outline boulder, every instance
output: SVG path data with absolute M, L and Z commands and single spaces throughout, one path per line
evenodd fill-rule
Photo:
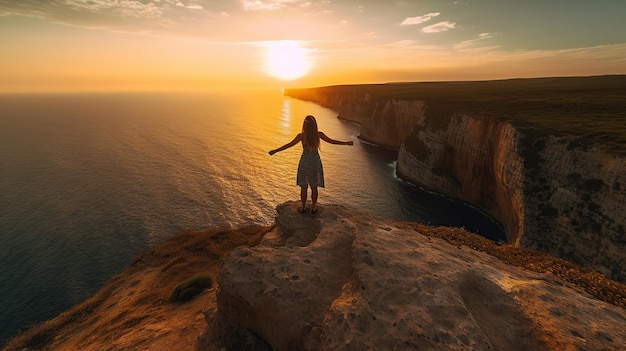
M 219 286 L 216 317 L 224 331 L 245 331 L 260 344 L 275 350 L 370 350 L 374 349 L 469 350 L 623 350 L 626 343 L 626 313 L 624 309 L 592 298 L 547 275 L 528 271 L 467 247 L 453 245 L 442 239 L 430 236 L 407 224 L 380 218 L 337 205 L 324 205 L 316 216 L 298 214 L 296 201 L 277 206 L 276 226 L 257 246 L 235 249 L 225 261 L 218 276 Z

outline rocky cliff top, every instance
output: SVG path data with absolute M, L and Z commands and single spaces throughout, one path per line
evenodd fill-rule
M 390 349 L 539 350 L 592 349 L 621 350 L 626 344 L 626 311 L 622 308 L 596 300 L 549 274 L 538 274 L 506 263 L 475 248 L 489 246 L 482 240 L 468 240 L 469 248 L 461 238 L 450 238 L 454 245 L 433 233 L 431 228 L 400 223 L 370 216 L 333 205 L 325 206 L 316 217 L 303 216 L 296 211 L 297 203 L 287 203 L 278 207 L 277 228 L 267 234 L 259 246 L 236 249 L 225 262 L 219 274 L 218 312 L 207 317 L 237 337 L 239 343 L 226 348 L 287 350 Z
M 298 214 L 295 201 L 277 206 L 276 226 L 184 232 L 139 256 L 131 266 L 112 279 L 92 298 L 9 342 L 4 350 L 178 350 L 304 349 L 406 349 L 470 349 L 621 350 L 626 343 L 625 286 L 565 262 L 534 251 L 496 245 L 485 239 L 457 228 L 431 227 L 382 219 L 337 205 L 323 206 L 316 217 Z M 207 273 L 215 278 L 220 270 L 219 283 L 185 304 L 168 301 L 172 289 L 180 282 L 198 273 Z

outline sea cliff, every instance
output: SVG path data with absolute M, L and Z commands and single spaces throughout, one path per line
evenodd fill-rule
M 626 133 L 626 76 L 524 79 L 478 82 L 452 82 L 339 86 L 286 90 L 285 95 L 314 102 L 337 111 L 340 118 L 360 123 L 362 127 L 360 139 L 398 149 L 397 175 L 412 183 L 480 207 L 502 225 L 511 244 L 540 250 L 596 270 L 614 279 L 622 281 L 626 279 Z

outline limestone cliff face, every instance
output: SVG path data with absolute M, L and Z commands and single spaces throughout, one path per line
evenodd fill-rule
M 429 128 L 427 119 L 423 118 L 419 120 L 411 136 L 403 143 L 398 156 L 397 174 L 403 178 L 436 191 L 478 206 L 493 216 L 504 226 L 509 243 L 518 244 L 524 232 L 524 199 L 523 188 L 524 172 L 523 161 L 518 151 L 519 134 L 516 129 L 509 124 L 498 121 L 492 118 L 475 118 L 457 114 L 452 116 L 446 128 Z
M 521 246 L 532 247 L 562 257 L 566 257 L 586 267 L 591 267 L 614 279 L 624 281 L 626 277 L 626 190 L 626 159 L 610 154 L 586 144 L 578 138 L 549 136 L 537 139 L 526 146 L 526 175 L 524 185 L 526 214 L 525 221 L 526 230 L 520 241 Z
M 527 125 L 512 122 L 504 116 L 482 115 L 478 113 L 465 113 L 446 107 L 445 100 L 394 98 L 388 94 L 384 97 L 375 94 L 372 87 L 342 86 L 287 91 L 286 95 L 312 101 L 339 111 L 339 117 L 362 124 L 361 139 L 385 146 L 399 148 L 397 171 L 399 176 L 413 183 L 480 207 L 504 227 L 509 243 L 537 249 L 599 271 L 616 280 L 624 281 L 626 277 L 626 162 L 623 156 L 608 153 L 581 138 L 569 136 L 553 136 L 548 133 L 538 133 Z
M 576 138 L 546 136 L 530 138 L 525 132 L 508 123 L 499 122 L 491 118 L 475 118 L 458 114 L 453 116 L 447 126 L 441 129 L 429 128 L 427 122 L 418 123 L 414 132 L 403 144 L 399 153 L 397 172 L 401 177 L 453 197 L 475 204 L 488 212 L 504 226 L 510 243 L 537 249 L 599 271 L 614 279 L 623 281 L 626 276 L 625 236 L 626 216 L 625 208 L 626 194 L 622 186 L 626 180 L 626 163 L 624 159 L 593 149 L 582 148 Z

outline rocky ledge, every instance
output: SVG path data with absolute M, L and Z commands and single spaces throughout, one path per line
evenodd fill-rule
M 416 349 L 427 350 L 622 350 L 626 342 L 626 312 L 623 308 L 597 300 L 549 274 L 539 274 L 506 263 L 492 256 L 465 245 L 450 245 L 449 241 L 431 235 L 430 228 L 373 217 L 335 205 L 325 206 L 316 217 L 298 214 L 295 202 L 278 206 L 277 227 L 266 235 L 259 245 L 237 249 L 225 260 L 218 277 L 217 309 L 207 313 L 208 328 L 198 349 L 205 350 L 219 349 L 328 350 Z M 227 335 L 225 344 L 217 347 L 214 341 L 223 335 Z

